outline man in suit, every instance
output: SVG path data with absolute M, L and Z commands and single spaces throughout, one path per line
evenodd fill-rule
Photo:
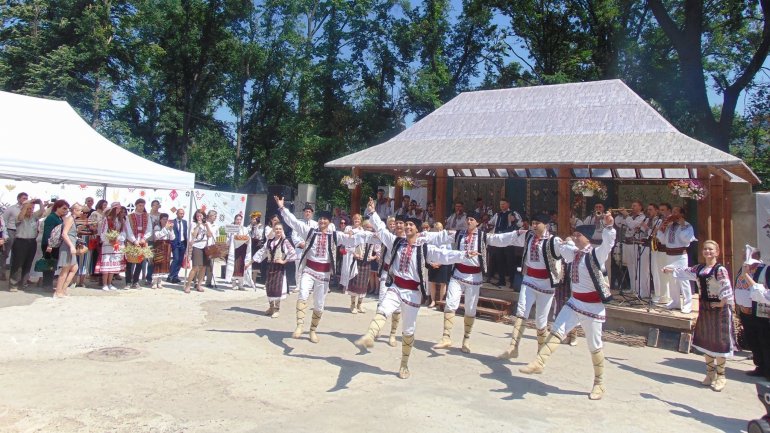
M 177 217 L 173 222 L 173 227 L 175 238 L 172 242 L 172 252 L 173 258 L 167 280 L 167 282 L 174 283 L 180 283 L 181 281 L 178 276 L 187 248 L 188 236 L 189 233 L 187 220 L 184 220 L 185 213 L 184 209 L 179 208 L 176 213 Z

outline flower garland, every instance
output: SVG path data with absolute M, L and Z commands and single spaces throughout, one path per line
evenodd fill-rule
M 409 176 L 399 176 L 396 181 L 396 185 L 402 188 L 407 189 L 412 189 L 415 187 L 416 183 L 415 179 Z
M 671 190 L 672 195 L 684 198 L 691 198 L 699 201 L 704 199 L 708 193 L 705 188 L 698 180 L 684 179 L 672 180 L 668 185 Z
M 586 196 L 592 196 L 595 192 L 601 200 L 605 200 L 607 197 L 607 188 L 605 184 L 599 181 L 591 179 L 583 179 L 577 181 L 573 183 L 572 187 L 572 191 L 576 194 L 580 194 Z
M 349 189 L 353 189 L 357 186 L 362 184 L 363 183 L 362 179 L 356 176 L 347 176 L 347 175 L 342 177 L 340 184 L 345 186 L 349 188 Z

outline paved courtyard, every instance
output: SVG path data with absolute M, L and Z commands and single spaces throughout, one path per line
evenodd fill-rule
M 482 320 L 477 321 L 472 338 L 473 354 L 459 352 L 463 321 L 456 322 L 454 337 L 457 349 L 433 352 L 431 345 L 441 336 L 441 313 L 422 308 L 410 364 L 412 378 L 403 381 L 396 377 L 401 349 L 389 347 L 382 338 L 371 352 L 360 352 L 351 342 L 367 329 L 376 301 L 367 298 L 367 314 L 351 315 L 348 296 L 332 292 L 319 329 L 320 343 L 293 339 L 295 294 L 284 302 L 280 319 L 270 319 L 263 314 L 268 304 L 263 290 L 240 292 L 214 290 L 186 295 L 174 286 L 161 290 L 102 291 L 78 288 L 69 299 L 55 300 L 32 293 L 0 293 L 0 432 L 15 432 L 288 432 L 461 432 L 474 431 L 497 432 L 565 431 L 578 432 L 731 432 L 745 430 L 747 420 L 761 416 L 762 407 L 755 394 L 754 380 L 743 373 L 753 367 L 743 356 L 728 362 L 728 385 L 721 394 L 699 385 L 705 371 L 701 356 L 609 343 L 605 345 L 607 393 L 602 401 L 592 402 L 586 397 L 593 379 L 590 358 L 582 337 L 577 347 L 560 346 L 541 376 L 520 375 L 518 368 L 535 355 L 534 330 L 528 330 L 522 345 L 522 358 L 511 363 L 494 357 L 509 344 L 510 326 Z

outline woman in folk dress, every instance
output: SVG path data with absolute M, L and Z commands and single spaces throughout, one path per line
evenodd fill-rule
M 242 225 L 243 219 L 243 215 L 239 214 L 235 216 L 233 224 L 238 226 L 238 232 L 229 234 L 228 244 L 229 248 L 226 270 L 226 280 L 231 281 L 232 288 L 235 290 L 244 290 L 243 285 L 243 279 L 247 268 L 246 264 L 251 256 L 251 239 L 248 228 Z
M 351 298 L 351 303 L 350 308 L 352 314 L 365 313 L 366 311 L 362 306 L 362 302 L 367 293 L 372 263 L 376 263 L 377 255 L 373 244 L 368 242 L 362 242 L 351 249 L 352 253 L 352 258 L 349 272 L 350 278 L 347 287 L 347 292 Z M 371 223 L 367 222 L 364 226 L 364 230 L 374 232 Z
M 96 272 L 102 274 L 103 285 L 102 290 L 108 291 L 117 289 L 112 283 L 114 275 L 125 270 L 124 249 L 124 245 L 127 238 L 127 226 L 124 213 L 119 202 L 113 202 L 101 223 L 98 230 L 102 245 L 100 259 L 97 265 Z M 107 233 L 111 231 L 118 232 L 118 238 L 112 241 L 107 238 Z
M 699 313 L 694 332 L 692 346 L 704 353 L 707 369 L 706 377 L 701 383 L 705 386 L 709 386 L 715 391 L 720 392 L 726 385 L 725 372 L 726 357 L 732 357 L 736 346 L 734 325 L 732 313 L 734 302 L 732 285 L 726 268 L 717 262 L 720 251 L 717 243 L 712 240 L 703 241 L 703 248 L 702 253 L 706 263 L 686 268 L 677 268 L 669 267 L 663 268 L 663 272 L 672 273 L 674 278 L 682 280 L 695 280 L 698 284 L 700 296 Z
M 353 256 L 354 248 L 341 246 L 340 248 L 345 250 L 344 256 L 342 256 L 340 272 L 340 284 L 345 292 L 347 291 L 348 285 L 352 277 L 351 272 L 351 265 L 354 261 Z M 352 226 L 344 229 L 346 233 L 352 229 L 352 233 L 354 234 L 363 232 L 362 222 L 362 218 L 360 214 L 354 214 L 351 218 Z M 337 227 L 337 230 L 343 230 L 341 227 Z
M 276 223 L 272 228 L 273 235 L 253 257 L 255 262 L 267 261 L 267 267 L 265 285 L 266 291 L 270 306 L 266 313 L 273 318 L 279 317 L 280 301 L 286 297 L 288 290 L 286 275 L 286 263 L 293 263 L 296 259 L 296 252 L 292 244 L 285 236 L 282 223 Z
M 174 228 L 174 224 L 168 220 L 170 216 L 166 213 L 161 213 L 158 218 L 158 222 L 154 225 L 152 241 L 153 249 L 153 257 L 152 261 L 153 267 L 153 274 L 152 289 L 163 289 L 162 282 L 168 275 L 170 268 L 170 263 L 172 250 L 171 243 L 175 239 Z

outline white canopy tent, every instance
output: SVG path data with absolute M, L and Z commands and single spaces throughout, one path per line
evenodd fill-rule
M 156 188 L 193 190 L 195 174 L 170 168 L 145 159 L 111 142 L 88 125 L 67 102 L 43 99 L 0 91 L 0 178 L 40 181 L 54 183 L 67 183 L 101 185 L 116 187 Z

